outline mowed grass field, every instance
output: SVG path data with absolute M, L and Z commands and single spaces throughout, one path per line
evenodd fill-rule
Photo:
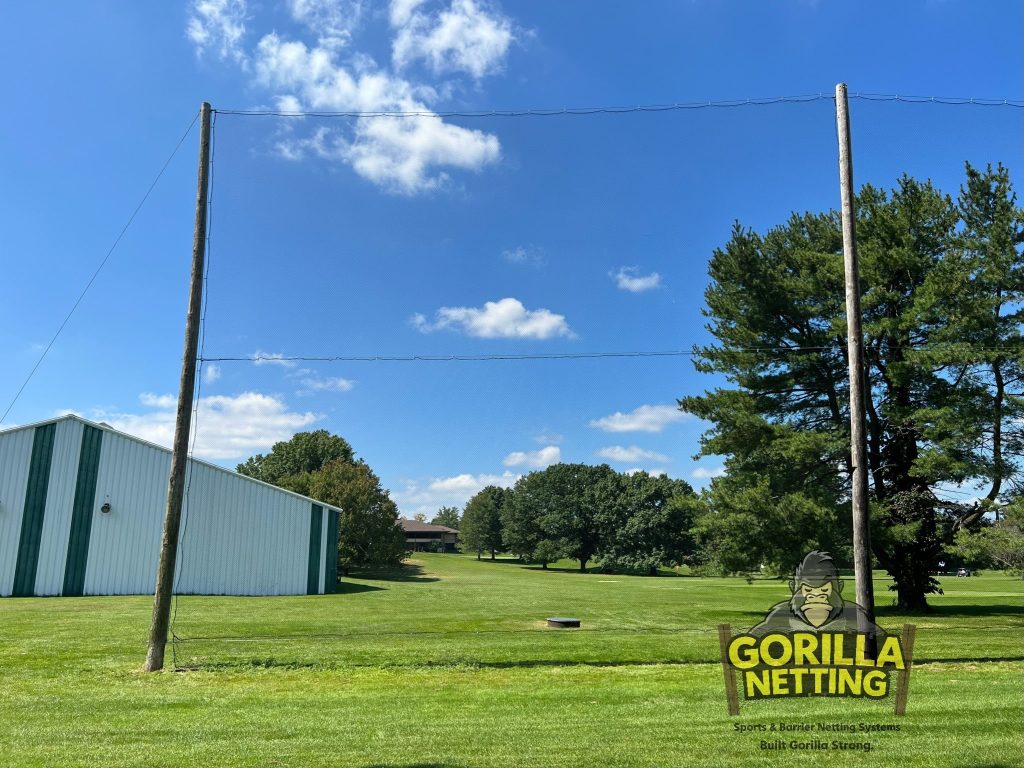
M 775 765 L 1024 766 L 1024 581 L 999 574 L 943 579 L 946 595 L 933 597 L 934 614 L 908 617 L 886 610 L 888 579 L 876 579 L 880 624 L 891 631 L 910 620 L 918 629 L 907 716 L 896 718 L 891 704 L 847 699 L 742 702 L 740 717 L 727 716 L 715 626 L 728 621 L 737 633 L 759 621 L 770 606 L 788 596 L 784 582 L 663 576 L 651 578 L 539 569 L 454 555 L 419 555 L 402 571 L 346 580 L 339 595 L 269 598 L 179 597 L 175 621 L 177 671 L 142 674 L 151 597 L 0 599 L 0 766 L 728 766 Z M 780 736 L 737 728 L 781 723 L 900 726 L 900 731 L 786 733 L 784 751 L 762 749 L 761 741 Z M 543 619 L 556 614 L 581 618 L 582 630 L 547 630 Z M 872 745 L 870 752 L 832 749 L 832 740 Z M 827 742 L 828 750 L 791 749 L 790 740 Z

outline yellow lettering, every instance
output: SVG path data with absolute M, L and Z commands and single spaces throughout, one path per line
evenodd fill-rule
M 898 638 L 890 636 L 886 638 L 878 655 L 876 666 L 881 667 L 887 665 L 891 665 L 898 670 L 903 670 L 905 666 L 901 647 Z
M 771 686 L 768 669 L 760 673 L 749 671 L 745 672 L 744 677 L 746 693 L 747 698 L 753 698 L 755 687 L 761 696 L 771 696 Z
M 857 634 L 855 642 L 855 664 L 858 666 L 874 666 L 874 660 L 868 659 L 865 657 L 867 636 L 861 634 Z
M 790 671 L 793 678 L 794 686 L 793 694 L 798 695 L 803 695 L 803 681 L 804 677 L 808 672 L 807 668 L 798 667 L 794 667 Z
M 792 657 L 792 647 L 789 638 L 780 634 L 769 634 L 762 640 L 760 648 L 760 654 L 763 661 L 767 666 L 780 667 L 786 665 Z M 772 655 L 770 647 L 774 644 L 781 646 L 781 652 L 776 656 Z
M 835 666 L 840 667 L 853 665 L 853 659 L 843 655 L 844 651 L 844 640 L 846 636 L 840 634 L 835 636 L 835 645 L 832 663 Z
M 790 694 L 787 674 L 790 670 L 782 669 L 771 669 L 772 689 L 772 696 L 782 696 Z
M 817 636 L 810 633 L 797 633 L 793 635 L 794 645 L 794 664 L 799 665 L 806 665 L 817 666 L 819 662 L 815 655 L 817 649 L 818 641 Z
M 829 669 L 825 667 L 819 667 L 810 669 L 815 678 L 814 687 L 814 693 L 817 695 L 821 695 L 824 690 L 822 680 L 828 673 Z
M 856 696 L 861 695 L 861 680 L 862 670 L 852 670 L 844 668 L 838 668 L 838 675 L 839 679 L 838 684 L 838 692 L 841 696 L 845 693 Z
M 757 641 L 753 637 L 747 636 L 738 636 L 730 642 L 728 654 L 730 663 L 737 669 L 750 669 L 758 665 L 758 654 L 756 648 Z
M 887 692 L 887 677 L 885 672 L 876 669 L 868 671 L 864 676 L 863 681 L 863 690 L 865 695 L 871 698 L 881 698 L 885 696 Z

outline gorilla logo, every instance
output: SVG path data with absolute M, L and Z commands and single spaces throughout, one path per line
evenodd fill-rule
M 750 635 L 761 636 L 773 633 L 801 631 L 854 633 L 858 631 L 858 620 L 863 631 L 881 641 L 886 634 L 876 625 L 868 620 L 866 612 L 856 603 L 844 601 L 842 597 L 843 582 L 839 578 L 833 559 L 829 553 L 820 551 L 811 551 L 796 569 L 790 585 L 791 599 L 774 606 L 762 622 L 750 630 Z

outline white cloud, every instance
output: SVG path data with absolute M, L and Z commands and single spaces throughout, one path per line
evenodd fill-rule
M 467 473 L 422 481 L 406 481 L 402 490 L 392 492 L 392 496 L 405 516 L 409 517 L 420 512 L 428 516 L 428 520 L 442 506 L 454 506 L 463 508 L 470 498 L 487 486 L 511 487 L 521 476 L 507 471 L 501 475 L 491 474 L 471 474 Z
M 312 376 L 301 379 L 304 392 L 347 392 L 352 390 L 356 383 L 354 380 L 347 379 L 339 377 L 321 377 Z
M 214 51 L 220 59 L 231 59 L 244 67 L 247 58 L 242 44 L 246 31 L 246 19 L 247 7 L 246 0 L 193 0 L 186 30 L 186 34 L 195 45 L 197 53 L 201 55 L 210 50 Z
M 616 445 L 603 448 L 597 451 L 597 456 L 612 461 L 622 463 L 633 463 L 646 460 L 661 462 L 665 462 L 669 461 L 669 457 L 659 453 L 643 449 L 637 446 L 624 447 Z
M 392 60 L 398 70 L 417 60 L 423 60 L 435 74 L 454 72 L 465 72 L 478 79 L 500 70 L 513 37 L 511 22 L 499 13 L 490 10 L 475 0 L 453 0 L 448 7 L 435 15 L 421 11 L 423 3 L 409 0 L 393 0 L 389 19 L 396 30 L 392 48 Z
M 561 452 L 559 446 L 547 446 L 536 451 L 528 452 L 513 452 L 508 454 L 503 461 L 504 465 L 510 467 L 524 466 L 534 468 L 544 468 L 561 461 Z
M 723 466 L 709 468 L 705 467 L 698 467 L 692 471 L 691 476 L 695 479 L 702 480 L 706 480 L 724 476 L 727 472 Z
M 641 405 L 629 413 L 618 412 L 592 421 L 588 425 L 606 432 L 660 432 L 669 424 L 687 419 L 688 415 L 679 410 L 676 405 Z
M 447 123 L 424 104 L 422 97 L 435 95 L 432 89 L 415 89 L 409 82 L 372 68 L 352 72 L 336 63 L 334 51 L 320 46 L 309 48 L 303 43 L 284 41 L 274 33 L 264 36 L 257 46 L 256 77 L 265 87 L 290 91 L 277 97 L 287 99 L 288 111 L 296 111 L 297 105 L 324 111 L 386 111 L 415 112 L 424 116 L 408 117 L 358 117 L 351 137 L 324 127 L 305 139 L 279 141 L 277 150 L 287 159 L 301 159 L 309 153 L 324 159 L 349 163 L 357 173 L 390 192 L 410 195 L 442 188 L 449 180 L 445 167 L 476 171 L 500 159 L 500 141 L 493 135 Z
M 498 160 L 500 156 L 500 144 L 495 136 L 449 124 L 438 117 L 400 118 L 360 118 L 356 126 L 354 140 L 341 150 L 342 155 L 359 174 L 385 189 L 402 194 L 410 195 L 442 188 L 450 181 L 447 172 L 432 173 L 431 168 L 448 166 L 465 170 L 477 170 Z
M 546 309 L 527 310 L 519 300 L 512 298 L 505 298 L 495 302 L 486 302 L 483 308 L 461 307 L 443 307 L 436 312 L 435 319 L 432 323 L 423 314 L 415 314 L 411 319 L 413 326 L 424 333 L 449 328 L 460 330 L 468 335 L 481 338 L 522 338 L 545 339 L 557 336 L 568 337 L 574 336 L 563 315 L 556 314 Z
M 503 251 L 502 256 L 509 263 L 534 267 L 543 267 L 547 262 L 543 249 L 531 245 L 529 246 L 519 246 L 513 249 Z
M 645 469 L 638 467 L 636 467 L 631 469 L 625 470 L 624 474 L 633 475 L 641 472 L 645 472 L 652 477 L 660 477 L 667 476 L 666 470 L 661 468 L 653 469 Z
M 323 417 L 317 413 L 291 411 L 278 397 L 253 392 L 245 392 L 235 396 L 208 396 L 200 398 L 196 406 L 194 456 L 217 460 L 243 458 L 268 449 L 276 442 L 289 439 L 292 435 Z M 173 441 L 176 416 L 177 396 L 145 393 L 139 396 L 141 404 L 151 410 L 140 414 L 112 412 L 101 410 L 91 412 L 89 418 L 107 423 L 113 428 L 168 448 Z
M 341 48 L 349 44 L 353 31 L 360 21 L 363 13 L 363 3 L 359 0 L 289 0 L 289 9 L 293 18 L 306 26 L 318 36 L 318 45 L 327 49 Z
M 287 368 L 292 368 L 297 365 L 297 361 L 284 359 L 284 355 L 280 353 L 270 353 L 258 351 L 253 354 L 252 359 L 257 366 L 266 365 L 275 365 Z
M 395 27 L 403 26 L 409 22 L 413 14 L 419 6 L 423 5 L 426 0 L 392 0 L 389 15 L 391 25 Z
M 661 279 L 659 274 L 656 271 L 648 275 L 637 275 L 638 267 L 623 267 L 614 273 L 609 274 L 615 281 L 618 288 L 622 290 L 634 293 L 639 293 L 659 287 Z
M 546 429 L 539 434 L 532 437 L 532 440 L 543 445 L 556 445 L 561 444 L 564 440 L 564 436 L 561 434 L 552 432 Z
M 216 382 L 221 378 L 222 374 L 221 368 L 215 363 L 210 363 L 204 366 L 203 373 L 205 382 L 209 384 Z

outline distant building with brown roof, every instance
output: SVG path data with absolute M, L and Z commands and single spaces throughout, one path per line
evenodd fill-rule
M 412 551 L 423 551 L 456 552 L 458 530 L 444 526 L 430 524 L 404 518 L 400 518 L 398 522 L 405 534 L 408 549 Z

